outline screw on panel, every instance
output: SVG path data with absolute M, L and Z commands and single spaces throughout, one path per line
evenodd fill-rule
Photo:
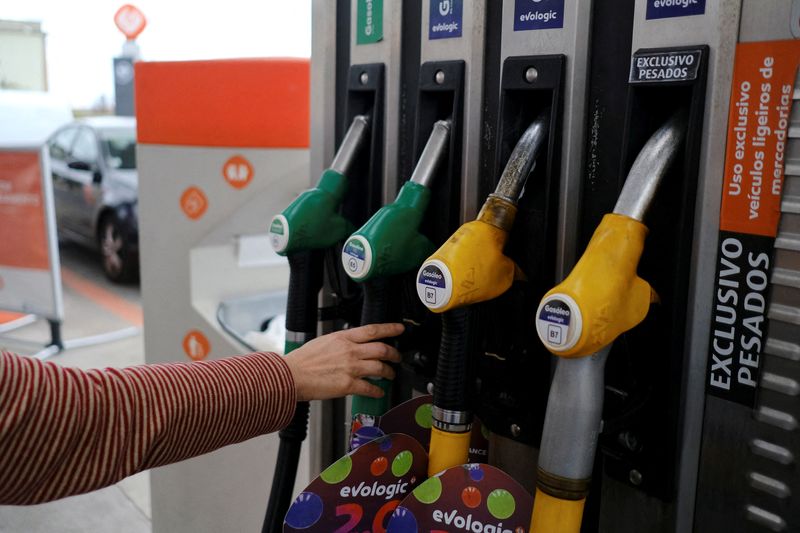
M 521 433 L 521 427 L 518 425 L 514 423 L 515 424 L 511 424 L 510 429 L 512 436 L 517 437 L 519 437 Z
M 432 395 L 434 391 L 434 384 L 431 382 L 430 381 L 427 385 L 427 392 Z
M 629 482 L 635 486 L 640 486 L 643 480 L 642 474 L 636 469 L 632 469 L 629 473 Z
M 369 76 L 367 72 L 362 72 L 360 76 L 360 82 L 362 85 L 366 85 L 369 81 Z
M 436 83 L 440 85 L 444 83 L 445 81 L 445 74 L 442 70 L 438 70 L 435 74 L 435 75 L 434 79 Z
M 532 83 L 538 79 L 538 71 L 537 69 L 533 67 L 529 67 L 525 72 L 525 79 L 528 83 Z

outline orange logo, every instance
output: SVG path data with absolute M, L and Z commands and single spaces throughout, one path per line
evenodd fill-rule
M 195 361 L 200 361 L 206 359 L 210 352 L 210 343 L 203 333 L 197 330 L 191 330 L 186 335 L 183 340 L 182 344 L 184 351 L 188 357 Z
M 145 29 L 146 23 L 146 19 L 144 15 L 139 9 L 134 6 L 129 4 L 125 4 L 119 8 L 114 17 L 114 21 L 119 30 L 125 35 L 128 40 L 133 40 Z
M 237 155 L 227 160 L 223 167 L 222 173 L 226 181 L 233 187 L 237 189 L 242 189 L 248 185 L 252 180 L 254 173 L 253 167 L 248 160 L 241 156 Z
M 208 207 L 208 200 L 202 190 L 197 187 L 193 186 L 186 189 L 181 196 L 180 201 L 181 208 L 189 219 L 196 220 L 203 216 Z

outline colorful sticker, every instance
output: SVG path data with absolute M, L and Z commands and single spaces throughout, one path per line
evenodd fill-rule
M 395 434 L 382 437 L 364 445 L 333 463 L 298 496 L 286 514 L 283 532 L 301 531 L 309 533 L 379 532 L 385 530 L 392 513 L 400 502 L 425 478 L 427 466 L 427 455 L 417 441 L 406 435 Z
M 800 41 L 789 40 L 737 44 L 729 111 L 726 156 L 720 215 L 720 226 L 712 319 L 712 332 L 709 349 L 707 390 L 709 394 L 750 407 L 754 407 L 768 320 L 767 315 L 770 277 L 780 214 L 785 161 L 795 78 L 800 62 Z
M 182 346 L 186 355 L 191 359 L 195 361 L 200 361 L 206 359 L 210 353 L 211 349 L 210 343 L 206 336 L 199 330 L 190 330 L 185 336 L 182 342 Z
M 418 297 L 427 308 L 434 309 L 438 309 L 447 305 L 450 301 L 452 294 L 452 277 L 449 270 L 445 264 L 438 260 L 432 260 L 424 263 L 418 272 L 417 287 Z
M 698 15 L 704 14 L 705 8 L 706 0 L 647 0 L 647 5 L 646 20 L 678 17 Z
M 462 37 L 463 8 L 463 0 L 430 0 L 429 35 L 429 40 L 452 38 Z
M 495 467 L 481 464 L 467 464 L 451 468 L 427 480 L 416 488 L 410 496 L 406 497 L 393 513 L 386 533 L 416 533 L 422 531 L 468 531 L 504 533 L 523 533 L 528 531 L 533 503 L 531 495 L 511 477 Z
M 245 158 L 239 155 L 235 155 L 228 159 L 223 166 L 222 173 L 224 178 L 229 185 L 236 189 L 242 189 L 248 186 L 254 177 L 254 170 L 252 164 Z
M 515 0 L 514 23 L 514 31 L 535 30 L 557 28 L 563 28 L 564 0 Z
M 179 203 L 181 209 L 190 220 L 198 220 L 204 215 L 208 208 L 208 200 L 204 192 L 199 187 L 191 186 L 184 190 L 180 198 Z
M 430 434 L 432 423 L 432 396 L 424 395 L 407 401 L 393 408 L 381 416 L 376 417 L 357 413 L 353 418 L 351 429 L 351 449 L 355 449 L 364 444 L 384 435 L 398 433 L 409 435 L 419 442 L 427 452 L 429 448 Z M 488 448 L 489 444 L 487 432 L 479 419 L 474 418 L 470 443 L 469 461 L 476 463 L 482 463 L 488 461 Z
M 356 235 L 349 238 L 343 247 L 342 254 L 342 264 L 345 271 L 352 279 L 360 279 L 366 276 L 369 272 L 372 262 L 372 250 L 369 242 L 362 236 Z
M 380 42 L 383 38 L 383 0 L 357 0 L 357 7 L 356 30 L 356 44 L 360 45 Z

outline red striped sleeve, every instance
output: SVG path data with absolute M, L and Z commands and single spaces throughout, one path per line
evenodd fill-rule
M 0 351 L 0 504 L 35 504 L 102 488 L 140 471 L 196 456 L 282 428 L 292 419 L 296 400 L 296 391 L 290 370 L 281 357 L 270 353 L 259 353 L 213 361 L 139 366 L 127 368 L 83 371 Z

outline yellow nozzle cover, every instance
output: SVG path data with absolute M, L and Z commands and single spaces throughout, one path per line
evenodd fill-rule
M 622 215 L 606 214 L 598 226 L 583 255 L 566 279 L 546 294 L 539 306 L 536 316 L 536 326 L 540 339 L 553 354 L 566 357 L 579 357 L 591 355 L 614 341 L 618 336 L 634 327 L 644 319 L 655 296 L 648 283 L 637 276 L 638 263 L 643 250 L 647 229 L 641 222 Z
M 491 300 L 508 290 L 514 280 L 515 268 L 514 262 L 503 254 L 503 250 L 508 236 L 507 232 L 482 220 L 476 220 L 464 224 L 431 256 L 422 265 L 418 273 L 417 288 L 420 299 L 432 312 L 439 313 L 479 302 Z
M 550 495 L 537 488 L 535 496 L 530 533 L 580 533 L 585 499 L 577 500 L 564 500 Z
M 471 437 L 471 432 L 455 433 L 445 432 L 432 426 L 429 450 L 428 477 L 431 477 L 440 472 L 448 468 L 459 465 L 468 463 L 469 449 Z

